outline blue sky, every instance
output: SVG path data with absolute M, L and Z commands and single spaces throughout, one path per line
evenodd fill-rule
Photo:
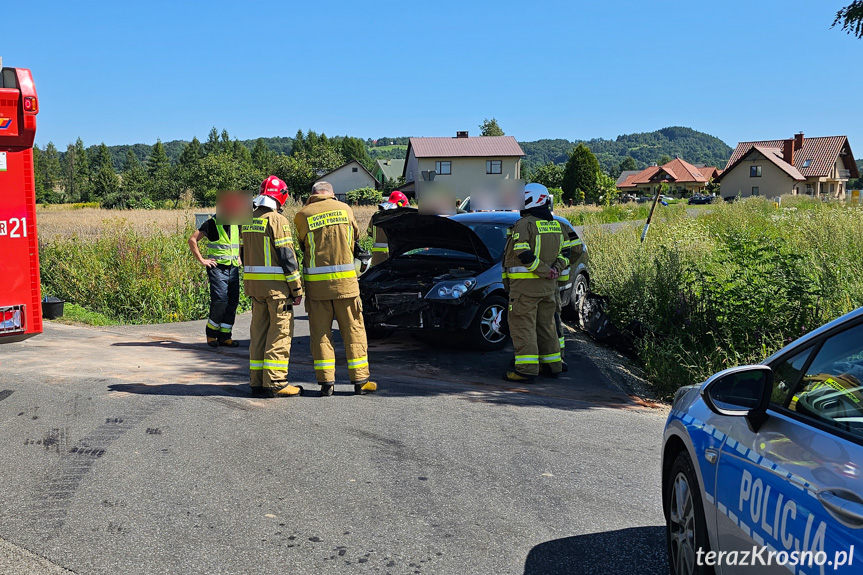
M 553 1 L 318 2 L 200 2 L 177 0 L 170 2 L 74 2 L 4 3 L 0 53 L 5 65 L 32 68 L 40 98 L 38 144 L 53 140 L 60 149 L 80 135 L 87 144 L 116 144 L 204 138 L 212 125 L 242 139 L 264 136 L 291 136 L 300 128 L 365 138 L 387 135 L 450 135 L 463 128 L 475 133 L 482 118 L 495 116 L 506 132 L 524 141 L 542 138 L 588 139 L 683 125 L 715 135 L 733 146 L 738 140 L 789 137 L 800 130 L 811 136 L 848 134 L 858 157 L 863 156 L 863 115 L 858 112 L 863 83 L 860 67 L 863 42 L 830 27 L 835 12 L 848 0 L 606 1 Z

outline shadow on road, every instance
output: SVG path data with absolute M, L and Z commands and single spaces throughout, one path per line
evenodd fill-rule
M 665 546 L 665 531 L 662 526 L 632 528 L 570 537 L 551 541 L 535 546 L 529 553 L 525 563 L 524 575 L 570 574 L 575 575 L 629 575 L 633 574 L 646 575 L 666 575 L 669 571 Z
M 130 393 L 142 395 L 177 396 L 193 396 L 202 397 L 211 396 L 234 397 L 251 397 L 248 385 L 184 384 L 164 384 L 154 385 L 132 383 L 128 384 L 112 384 L 108 386 L 109 391 Z

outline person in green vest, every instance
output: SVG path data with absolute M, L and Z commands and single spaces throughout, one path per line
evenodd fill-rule
M 241 238 L 239 226 L 221 224 L 213 217 L 204 222 L 192 235 L 188 241 L 192 253 L 201 265 L 207 269 L 210 289 L 210 305 L 209 316 L 205 331 L 208 345 L 215 348 L 221 346 L 238 347 L 238 343 L 232 339 L 232 330 L 239 301 L 239 268 L 241 264 Z M 203 256 L 200 250 L 198 244 L 203 238 L 208 240 Z

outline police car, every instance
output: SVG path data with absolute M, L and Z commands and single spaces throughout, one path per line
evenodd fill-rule
M 682 388 L 677 394 L 665 428 L 662 460 L 663 504 L 666 519 L 669 562 L 673 574 L 793 573 L 798 574 L 863 573 L 863 349 L 863 307 L 824 326 L 787 346 L 759 365 L 735 367 L 714 375 L 702 385 Z

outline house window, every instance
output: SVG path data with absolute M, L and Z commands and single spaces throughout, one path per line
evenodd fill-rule
M 812 160 L 810 159 L 808 159 L 804 161 L 802 165 L 802 168 L 808 168 L 811 164 Z
M 438 175 L 451 175 L 451 161 L 437 161 L 435 164 L 435 170 Z
M 752 187 L 752 196 L 758 196 L 759 194 L 759 187 Z
M 806 186 L 805 193 L 808 195 L 813 195 L 814 193 L 814 189 L 812 184 L 806 184 Z
M 502 174 L 502 160 L 487 160 L 486 165 L 486 174 Z
M 354 173 L 358 172 L 358 168 L 357 167 L 353 167 L 352 170 L 353 174 Z
M 760 166 L 751 166 L 750 169 L 750 177 L 761 177 L 762 175 L 762 167 Z

